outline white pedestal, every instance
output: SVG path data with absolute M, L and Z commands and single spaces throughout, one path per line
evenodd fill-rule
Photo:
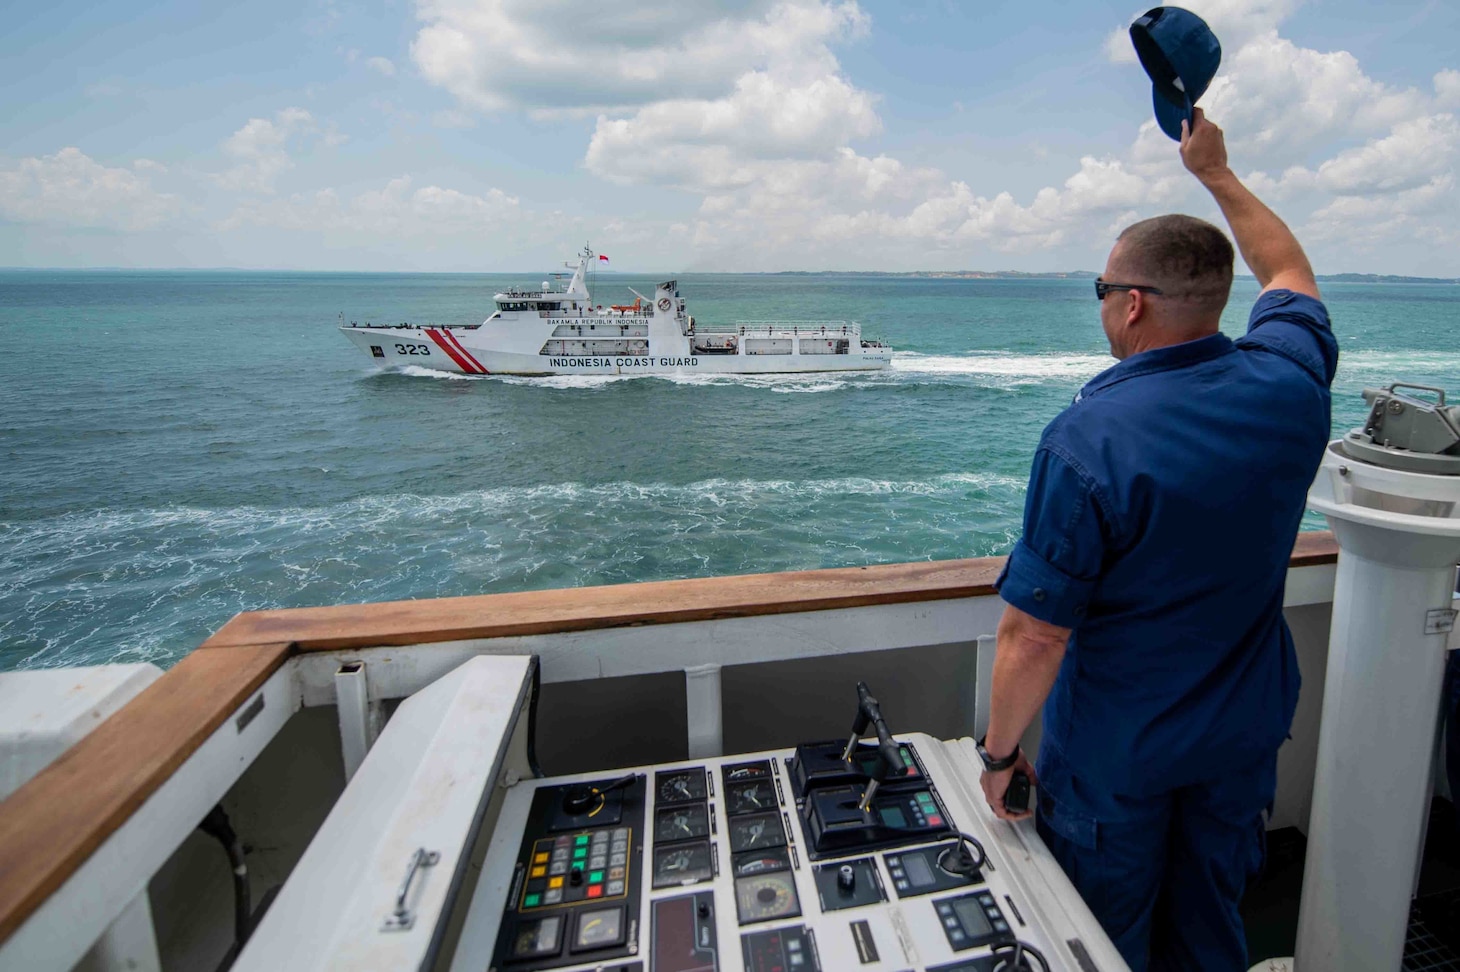
M 1331 446 L 1310 495 L 1311 504 L 1327 516 L 1340 546 L 1308 845 L 1294 967 L 1305 972 L 1377 972 L 1400 968 L 1427 806 L 1457 561 L 1460 557 L 1459 479 L 1385 469 L 1346 459 Z

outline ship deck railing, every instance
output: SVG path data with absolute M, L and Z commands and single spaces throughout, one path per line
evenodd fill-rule
M 739 321 L 732 324 L 704 324 L 696 322 L 694 329 L 695 334 L 725 334 L 740 335 L 770 333 L 801 335 L 831 335 L 854 336 L 860 332 L 860 326 L 857 322 L 845 321 Z
M 0 968 L 14 955 L 42 956 L 44 967 L 71 968 L 111 925 L 136 918 L 139 900 L 169 920 L 156 924 L 165 967 L 216 967 L 232 932 L 227 921 L 194 935 L 175 917 L 197 906 L 189 885 L 152 881 L 165 868 L 206 867 L 218 850 L 205 839 L 185 843 L 199 819 L 220 800 L 244 821 L 240 831 L 269 827 L 250 855 L 250 872 L 282 882 L 374 741 L 391 707 L 477 655 L 535 655 L 543 681 L 536 716 L 538 757 L 549 772 L 567 773 L 784 747 L 799 740 L 840 737 L 853 714 L 857 679 L 869 681 L 894 732 L 926 731 L 940 738 L 979 736 L 986 727 L 995 638 L 1003 603 L 994 589 L 1002 556 L 392 602 L 246 612 L 235 617 L 2 802 L 0 815 Z M 1337 548 L 1331 533 L 1301 534 L 1289 564 L 1284 605 L 1305 677 L 1291 738 L 1282 751 L 1273 827 L 1306 821 L 1311 794 Z

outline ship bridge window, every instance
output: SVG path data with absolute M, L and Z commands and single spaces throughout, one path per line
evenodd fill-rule
M 561 302 L 542 302 L 537 305 L 539 310 L 546 311 L 558 311 L 562 309 L 562 305 Z
M 536 310 L 536 305 L 528 302 L 508 301 L 498 302 L 499 310 L 505 312 L 530 311 Z

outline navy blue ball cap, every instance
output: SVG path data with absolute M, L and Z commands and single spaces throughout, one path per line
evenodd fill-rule
M 1193 107 L 1209 86 L 1221 62 L 1221 46 L 1203 18 L 1183 8 L 1168 6 L 1152 8 L 1132 23 L 1129 30 L 1138 58 L 1153 84 L 1153 103 L 1158 124 L 1170 138 L 1180 141 L 1183 120 L 1190 122 Z

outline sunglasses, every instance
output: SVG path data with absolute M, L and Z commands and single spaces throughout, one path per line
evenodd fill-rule
M 1103 301 L 1110 292 L 1131 291 L 1132 290 L 1155 295 L 1162 295 L 1163 291 L 1153 286 L 1107 282 L 1098 277 L 1094 282 L 1097 299 Z

